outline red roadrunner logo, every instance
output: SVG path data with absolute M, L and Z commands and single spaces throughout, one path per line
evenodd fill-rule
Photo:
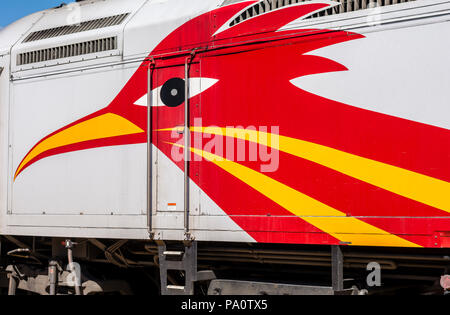
M 306 53 L 320 48 L 345 42 L 364 39 L 362 35 L 347 32 L 318 29 L 279 29 L 292 21 L 330 7 L 334 3 L 317 1 L 287 6 L 231 25 L 233 18 L 257 2 L 248 1 L 219 8 L 190 20 L 165 38 L 149 55 L 155 57 L 158 76 L 152 93 L 160 94 L 164 106 L 152 106 L 154 145 L 170 158 L 174 146 L 171 132 L 183 123 L 184 99 L 162 94 L 166 86 L 183 86 L 183 67 L 174 67 L 185 63 L 186 56 L 173 55 L 173 51 L 190 51 L 195 48 L 198 54 L 191 59 L 192 80 L 206 77 L 211 84 L 201 93 L 191 93 L 190 103 L 201 103 L 200 107 L 192 106 L 191 117 L 201 117 L 203 125 L 218 127 L 208 128 L 192 125 L 191 132 L 213 135 L 225 134 L 231 126 L 280 126 L 279 143 L 275 146 L 262 140 L 267 135 L 257 130 L 247 141 L 254 141 L 280 152 L 279 170 L 269 174 L 261 173 L 255 163 L 244 161 L 238 163 L 224 158 L 218 159 L 217 154 L 197 147 L 190 147 L 192 154 L 204 157 L 202 161 L 191 161 L 192 180 L 209 196 L 243 229 L 259 242 L 339 244 L 418 247 L 432 245 L 429 236 L 438 231 L 448 231 L 450 223 L 450 169 L 448 165 L 450 154 L 450 135 L 448 130 L 353 107 L 309 93 L 290 83 L 295 78 L 314 74 L 349 70 L 334 61 Z M 102 147 L 145 143 L 147 139 L 147 115 L 146 100 L 149 59 L 144 62 L 109 106 L 58 130 L 38 142 L 23 159 L 17 168 L 14 179 L 30 166 L 43 158 L 63 153 Z M 183 170 L 184 166 L 181 161 L 173 161 Z M 231 130 L 238 139 L 240 130 Z

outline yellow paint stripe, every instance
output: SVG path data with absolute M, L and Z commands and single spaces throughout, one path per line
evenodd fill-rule
M 402 196 L 445 211 L 450 213 L 450 183 L 442 180 L 373 160 L 355 155 L 317 144 L 293 138 L 280 135 L 277 141 L 270 141 L 271 137 L 270 133 L 242 129 L 213 127 L 191 127 L 192 131 L 237 138 L 258 143 L 319 164 L 344 174 Z M 177 128 L 172 128 L 164 130 L 172 130 Z
M 28 153 L 16 171 L 15 179 L 25 165 L 40 154 L 49 150 L 72 144 L 88 141 L 126 135 L 140 133 L 145 131 L 121 116 L 112 113 L 108 113 L 83 122 L 63 130 L 39 143 L 32 151 Z
M 343 242 L 348 242 L 353 245 L 368 246 L 420 247 L 420 246 L 352 217 L 347 217 L 346 214 L 316 200 L 294 189 L 263 174 L 237 163 L 223 158 L 214 154 L 194 148 L 190 148 L 192 152 L 200 156 L 213 163 L 250 186 L 254 189 L 292 213 Z M 185 147 L 181 145 L 172 143 L 170 144 L 180 147 Z

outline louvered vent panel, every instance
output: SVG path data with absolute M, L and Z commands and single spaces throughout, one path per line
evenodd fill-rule
M 117 37 L 108 37 L 110 38 L 105 38 L 89 41 L 62 46 L 55 47 L 22 53 L 17 56 L 17 64 L 18 66 L 66 58 L 90 54 L 113 50 L 117 49 Z
M 378 1 L 370 0 L 333 0 L 340 3 L 340 4 L 334 7 L 318 13 L 312 15 L 306 18 L 307 19 L 331 15 L 334 15 L 349 12 L 372 8 L 392 5 L 402 3 L 416 1 L 414 0 L 376 0 Z
M 78 33 L 86 31 L 104 28 L 112 26 L 119 25 L 128 17 L 129 13 L 122 14 L 93 20 L 80 23 L 80 24 L 67 25 L 59 27 L 38 31 L 32 33 L 27 36 L 23 42 L 30 42 L 37 41 L 45 39 L 57 37 L 70 34 Z
M 407 2 L 416 1 L 414 0 L 376 0 L 378 1 L 370 0 L 333 0 L 341 4 L 327 10 L 309 16 L 308 18 L 312 18 L 321 16 L 338 14 L 370 8 L 374 5 L 379 6 L 384 6 Z M 285 6 L 309 1 L 307 0 L 265 0 L 250 7 L 233 20 L 230 24 L 231 27 L 250 18 Z

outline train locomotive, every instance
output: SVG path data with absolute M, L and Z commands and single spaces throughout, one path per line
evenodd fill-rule
M 450 88 L 450 1 L 440 0 L 329 1 L 325 0 L 85 0 L 34 13 L 0 30 L 0 189 L 1 287 L 10 294 L 25 291 L 41 294 L 91 294 L 148 292 L 167 294 L 365 294 L 408 292 L 440 295 L 450 290 Z

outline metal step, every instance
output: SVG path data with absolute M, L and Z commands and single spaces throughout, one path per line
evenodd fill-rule
M 162 295 L 194 295 L 194 283 L 198 281 L 205 281 L 215 279 L 215 275 L 213 271 L 206 270 L 198 272 L 197 267 L 197 245 L 196 241 L 184 246 L 184 252 L 176 250 L 167 250 L 166 245 L 163 243 L 158 244 L 158 251 L 161 282 L 161 291 Z M 184 274 L 184 285 L 168 285 L 167 274 L 169 270 L 182 271 Z M 168 257 L 173 258 L 177 257 L 177 260 L 168 260 Z
M 163 254 L 167 256 L 180 256 L 184 254 L 184 252 L 180 251 L 164 251 Z
M 167 289 L 172 290 L 179 290 L 184 291 L 185 289 L 185 287 L 183 286 L 173 285 L 169 285 L 168 284 Z

